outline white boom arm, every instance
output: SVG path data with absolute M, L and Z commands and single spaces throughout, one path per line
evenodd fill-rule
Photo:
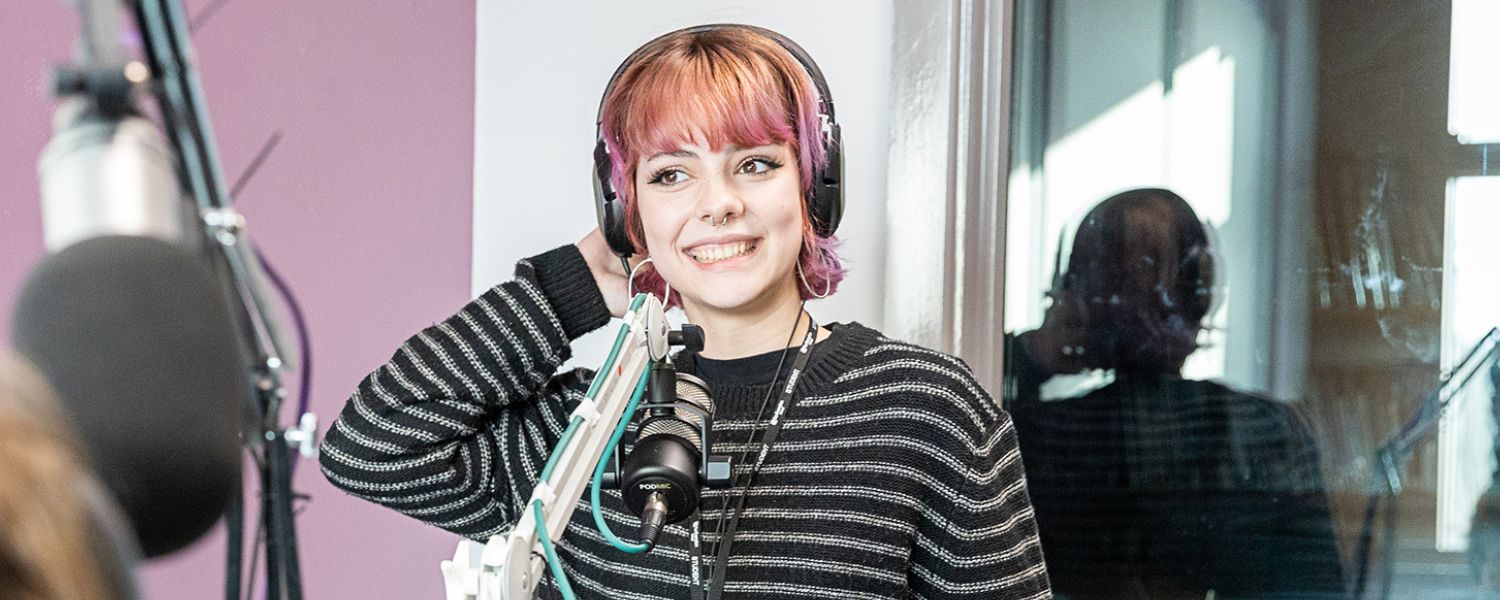
M 536 485 L 530 500 L 522 506 L 518 520 L 508 533 L 490 537 L 486 545 L 464 539 L 459 545 L 452 560 L 441 562 L 447 600 L 530 600 L 546 566 L 532 505 L 540 499 L 546 532 L 553 542 L 560 540 L 582 494 L 586 490 L 595 469 L 636 388 L 654 360 L 661 360 L 666 354 L 668 328 L 661 303 L 656 297 L 641 293 L 633 299 L 611 352 L 599 372 L 588 396 L 570 416 L 571 437 L 566 434 L 549 461 L 553 469 Z

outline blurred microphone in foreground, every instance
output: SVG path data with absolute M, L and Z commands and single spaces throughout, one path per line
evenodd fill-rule
M 54 136 L 39 159 L 45 242 L 50 253 L 25 282 L 12 317 L 12 346 L 50 383 L 87 459 L 124 513 L 146 558 L 172 553 L 201 537 L 223 515 L 230 514 L 230 587 L 238 586 L 240 444 L 284 439 L 290 431 L 275 428 L 275 409 L 283 391 L 278 373 L 294 360 L 280 351 L 282 336 L 264 285 L 264 272 L 244 233 L 242 218 L 230 208 L 192 59 L 181 5 L 167 0 L 72 0 L 82 26 L 75 63 L 55 70 L 54 93 L 63 99 L 54 119 Z M 120 42 L 122 10 L 132 9 L 145 46 L 145 62 L 133 61 Z M 141 115 L 136 96 L 155 95 L 163 129 Z
M 94 465 L 135 526 L 145 555 L 152 558 L 182 548 L 208 530 L 223 512 L 240 476 L 239 450 L 242 412 L 248 396 L 244 354 L 237 341 L 224 297 L 203 259 L 181 248 L 153 238 L 117 235 L 90 238 L 47 257 L 30 275 L 16 303 L 12 332 L 14 348 L 38 366 L 56 391 L 75 424 Z

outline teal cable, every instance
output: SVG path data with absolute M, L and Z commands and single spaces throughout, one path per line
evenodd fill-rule
M 596 522 L 605 536 L 617 548 L 629 553 L 642 553 L 650 548 L 643 544 L 631 545 L 616 537 L 600 516 L 598 485 L 603 473 L 603 468 L 628 426 L 628 419 L 621 419 L 603 456 L 596 467 L 592 498 Z M 543 513 L 543 502 L 537 498 L 532 504 L 535 527 L 543 548 L 546 560 L 564 600 L 577 600 L 548 533 Z M 588 399 L 594 400 L 609 371 L 613 369 L 623 342 L 629 334 L 630 328 L 628 323 L 622 325 L 615 342 L 603 366 L 597 373 L 587 395 Z M 566 447 L 584 419 L 579 415 L 571 420 L 549 457 L 540 476 L 540 481 L 545 482 L 550 476 L 561 454 L 560 450 Z M 644 392 L 649 376 L 649 369 L 641 377 L 624 414 L 632 415 Z M 636 294 L 627 310 L 634 311 L 644 302 L 646 294 Z
M 591 400 L 595 400 L 597 394 L 605 379 L 602 375 L 613 369 L 623 343 L 630 331 L 630 324 L 626 323 L 621 326 L 616 339 L 601 369 L 597 372 L 591 385 L 585 396 Z M 545 481 L 550 475 L 560 454 L 559 450 L 566 447 L 576 428 L 582 421 L 582 417 L 574 417 L 551 453 L 540 477 L 540 481 Z M 636 310 L 645 300 L 646 294 L 637 294 L 629 306 L 629 310 Z
M 540 482 L 546 482 L 553 470 L 557 461 L 562 454 L 561 450 L 567 447 L 568 444 L 578 428 L 584 420 L 582 416 L 575 416 L 570 422 L 550 454 L 539 479 Z
M 542 503 L 539 498 L 532 505 L 534 517 L 536 524 L 536 530 L 542 545 L 547 563 L 553 574 L 562 596 L 566 600 L 577 600 L 560 560 L 555 553 L 555 549 L 548 533 L 542 511 Z
M 621 539 L 614 534 L 605 520 L 601 508 L 601 487 L 604 471 L 610 457 L 626 431 L 630 422 L 630 418 L 621 418 L 602 456 L 595 469 L 591 490 L 591 507 L 596 525 L 602 535 L 618 550 L 632 554 L 640 554 L 649 551 L 652 547 L 643 543 L 630 543 Z M 649 370 L 642 374 L 635 390 L 624 412 L 626 416 L 633 415 L 640 400 L 644 394 L 650 374 Z

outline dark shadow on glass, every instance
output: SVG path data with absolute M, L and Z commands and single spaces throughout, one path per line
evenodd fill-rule
M 1483 589 L 1494 592 L 1500 592 L 1500 467 L 1493 474 L 1488 488 L 1477 501 L 1471 524 L 1468 556 L 1471 575 Z M 1500 426 L 1500 362 L 1494 362 L 1488 372 L 1490 382 L 1491 412 L 1496 424 Z M 1500 465 L 1500 436 L 1494 441 L 1494 452 L 1497 465 Z
M 1008 338 L 1005 400 L 1014 419 L 1053 586 L 1059 598 L 1342 598 L 1346 593 L 1330 506 L 1319 464 L 1319 449 L 1307 425 L 1290 405 L 1209 382 L 1182 378 L 1183 361 L 1199 347 L 1199 334 L 1215 300 L 1216 261 L 1208 232 L 1190 205 L 1168 189 L 1136 189 L 1105 199 L 1084 217 L 1075 236 L 1065 270 L 1055 277 L 1050 306 L 1040 328 Z M 1109 383 L 1080 395 L 1043 402 L 1041 386 L 1056 375 L 1098 373 Z

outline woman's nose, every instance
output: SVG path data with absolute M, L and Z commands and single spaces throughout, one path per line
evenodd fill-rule
M 707 222 L 712 226 L 726 225 L 730 220 L 743 214 L 744 206 L 738 190 L 734 185 L 732 178 L 725 176 L 713 176 L 707 178 L 702 186 L 699 201 L 699 218 Z

